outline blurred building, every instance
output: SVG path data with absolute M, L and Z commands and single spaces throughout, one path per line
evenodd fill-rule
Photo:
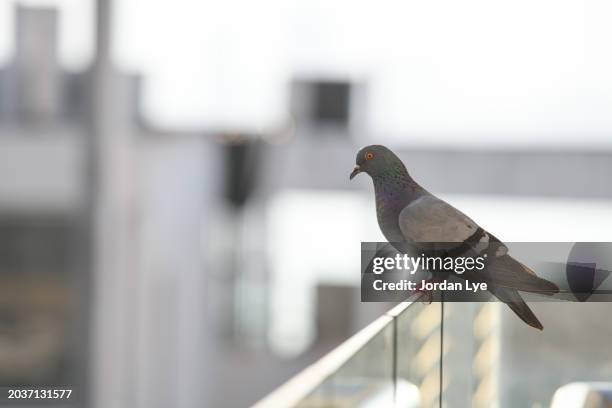
M 94 67 L 82 72 L 66 72 L 58 62 L 58 13 L 53 9 L 18 6 L 16 10 L 16 49 L 14 59 L 0 71 L 0 240 L 3 244 L 0 256 L 0 285 L 3 295 L 0 307 L 0 355 L 2 384 L 23 385 L 46 384 L 50 386 L 74 385 L 81 404 L 88 398 L 85 379 L 124 400 L 135 401 L 151 398 L 161 401 L 177 401 L 179 393 L 186 401 L 202 399 L 203 358 L 201 353 L 204 319 L 186 322 L 184 316 L 200 316 L 205 311 L 201 294 L 204 290 L 200 241 L 204 227 L 197 222 L 206 212 L 206 177 L 216 178 L 213 165 L 208 172 L 204 161 L 209 155 L 200 136 L 175 134 L 172 138 L 144 128 L 139 117 L 140 80 L 138 76 L 113 70 L 115 85 L 112 103 L 119 115 L 114 117 L 110 128 L 124 134 L 130 148 L 129 172 L 115 170 L 115 176 L 126 185 L 129 195 L 120 232 L 124 250 L 111 256 L 123 258 L 128 268 L 93 276 L 83 229 L 93 221 L 85 210 L 92 191 L 86 162 L 93 118 Z M 110 285 L 113 294 L 105 318 L 93 309 L 102 296 L 89 288 L 93 285 Z M 94 350 L 102 351 L 109 378 L 93 379 L 87 372 L 94 362 Z M 109 334 L 96 347 L 87 335 L 94 319 L 106 326 L 95 329 Z M 126 383 L 117 385 L 112 378 L 120 378 Z M 98 200 L 109 200 L 103 195 L 95 195 Z
M 86 209 L 88 200 L 114 200 L 91 190 L 87 160 L 98 107 L 94 105 L 95 65 L 82 72 L 69 72 L 61 67 L 58 57 L 58 12 L 53 8 L 17 6 L 15 59 L 0 69 L 0 180 L 0 274 L 3 299 L 0 305 L 0 376 L 3 384 L 29 385 L 70 385 L 93 386 L 93 396 L 81 387 L 77 406 L 86 399 L 101 398 L 98 404 L 113 406 L 197 406 L 203 401 L 224 401 L 234 388 L 223 379 L 241 374 L 248 378 L 266 366 L 276 367 L 258 383 L 249 384 L 231 405 L 251 402 L 281 380 L 328 350 L 378 313 L 354 317 L 339 331 L 330 326 L 319 334 L 323 346 L 299 359 L 285 360 L 267 352 L 268 303 L 263 300 L 269 283 L 266 268 L 244 267 L 224 261 L 243 257 L 243 224 L 236 220 L 252 220 L 244 209 L 245 202 L 269 193 L 260 186 L 271 181 L 262 176 L 257 188 L 247 186 L 255 164 L 259 168 L 269 153 L 267 148 L 250 164 L 252 139 L 212 138 L 204 132 L 170 132 L 148 128 L 139 116 L 140 78 L 133 74 L 111 71 L 116 86 L 111 94 L 115 122 L 109 125 L 110 132 L 119 132 L 129 150 L 129 168 L 107 169 L 123 187 L 120 227 L 110 233 L 126 247 L 106 253 L 119 260 L 90 268 L 82 229 L 92 222 Z M 330 133 L 343 133 L 340 143 L 348 143 L 348 84 L 323 83 L 319 103 L 329 103 L 327 93 L 341 101 L 319 109 L 312 122 L 329 124 Z M 109 377 L 96 378 L 87 373 L 97 363 Z M 264 247 L 251 249 L 251 266 L 263 257 Z M 342 317 L 352 316 L 351 306 L 358 300 L 349 295 Z M 235 358 L 242 349 L 252 354 L 250 364 Z M 345 287 L 322 289 L 322 293 L 347 291 Z M 240 288 L 248 295 L 246 304 L 240 295 Z M 247 286 L 256 273 L 255 287 Z M 92 329 L 95 340 L 84 334 Z

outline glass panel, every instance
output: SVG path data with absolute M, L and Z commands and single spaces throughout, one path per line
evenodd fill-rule
M 612 323 L 609 303 L 599 303 L 533 302 L 529 304 L 544 326 L 544 331 L 538 331 L 526 326 L 509 311 L 501 310 L 500 351 L 498 361 L 500 407 L 529 406 L 549 406 L 555 392 L 558 388 L 571 382 L 606 382 L 609 390 L 612 377 L 612 349 L 609 344 L 612 337 Z
M 397 379 L 396 396 L 397 406 L 406 407 L 438 407 L 440 394 L 440 362 L 441 308 L 439 303 L 426 304 L 415 303 L 398 316 L 396 321 L 397 329 Z
M 571 389 L 566 387 L 567 394 L 556 399 L 567 398 L 569 394 L 576 398 L 586 398 L 588 389 L 608 388 L 612 377 L 612 352 L 609 347 L 609 340 L 612 336 L 612 325 L 609 318 L 609 304 L 603 303 L 532 302 L 528 304 L 544 325 L 544 331 L 539 331 L 527 326 L 521 321 L 502 303 L 445 303 L 444 342 L 445 346 L 444 363 L 444 400 L 447 406 L 471 406 L 476 408 L 494 406 L 509 408 L 517 406 L 536 407 L 555 406 L 555 393 L 559 388 L 571 383 L 587 383 Z M 404 370 L 399 370 L 400 376 L 409 377 Z M 400 367 L 405 359 L 399 355 Z M 407 347 L 403 346 L 398 349 L 405 353 Z M 409 310 L 406 314 L 414 314 L 415 310 Z
M 457 303 L 445 302 L 444 307 L 444 331 L 443 392 L 443 399 L 446 406 L 460 406 L 464 407 L 491 406 L 492 402 L 488 398 L 485 405 L 476 405 L 472 400 L 472 392 L 479 392 L 488 391 L 490 376 L 487 375 L 489 368 L 484 360 L 484 366 L 479 365 L 483 357 L 487 361 L 489 353 L 493 351 L 491 344 L 488 340 L 492 332 L 490 322 L 486 320 L 487 316 L 487 309 L 480 309 L 484 307 L 495 307 L 495 303 Z M 481 356 L 478 362 L 473 357 L 477 355 Z M 477 327 L 481 328 L 477 337 Z M 480 320 L 475 320 L 476 315 L 480 317 Z M 484 314 L 477 315 L 476 312 L 483 312 Z
M 394 402 L 393 364 L 394 348 L 393 322 L 391 321 L 347 362 L 337 371 L 328 378 L 297 406 L 301 408 L 360 407 L 364 408 L 368 407 L 393 406 Z

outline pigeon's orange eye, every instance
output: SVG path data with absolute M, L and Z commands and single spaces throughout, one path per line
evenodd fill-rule
M 365 156 L 366 160 L 371 160 L 373 158 L 373 154 L 370 152 L 366 153 Z

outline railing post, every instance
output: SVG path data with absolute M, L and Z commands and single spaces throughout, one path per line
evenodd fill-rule
M 444 291 L 441 292 L 440 309 L 440 348 L 439 371 L 439 407 L 442 408 L 443 404 L 443 399 L 444 381 L 443 377 L 444 355 Z
M 397 406 L 397 398 L 398 376 L 398 322 L 398 315 L 393 316 L 392 327 L 393 332 L 392 349 L 392 353 L 393 357 L 392 362 L 393 390 L 393 396 L 394 406 Z

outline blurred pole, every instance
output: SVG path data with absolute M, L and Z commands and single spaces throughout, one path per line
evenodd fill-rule
M 90 299 L 91 311 L 89 351 L 90 364 L 89 369 L 88 406 L 103 408 L 135 406 L 131 361 L 130 344 L 131 316 L 134 312 L 135 294 L 130 289 L 135 290 L 135 268 L 130 267 L 130 183 L 132 172 L 130 168 L 130 133 L 122 109 L 116 74 L 112 66 L 112 0 L 96 0 L 95 28 L 95 40 L 96 48 L 91 77 L 90 129 L 85 144 L 85 191 L 89 223 Z

